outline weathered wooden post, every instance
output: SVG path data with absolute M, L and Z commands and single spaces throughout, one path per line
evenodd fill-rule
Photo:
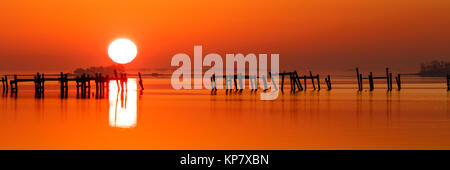
M 235 75 L 233 75 L 233 79 L 235 91 L 238 91 L 237 80 L 237 74 Z
M 294 81 L 295 78 L 294 77 L 294 72 L 289 72 L 289 77 L 291 80 L 291 92 L 295 92 L 295 87 L 294 83 L 295 79 Z
M 374 86 L 373 73 L 371 72 L 370 71 L 369 78 L 370 91 L 373 91 L 374 90 Z
M 14 80 L 12 80 L 10 81 L 11 89 L 11 94 L 16 93 L 17 93 L 18 89 L 17 82 L 17 76 L 18 75 L 14 74 Z
M 267 91 L 268 90 L 267 83 L 267 79 L 265 75 L 262 76 L 263 81 L 264 91 Z
M 299 77 L 296 71 L 294 71 L 295 81 L 296 84 L 299 91 L 303 90 L 303 88 L 300 82 Z
M 282 76 L 281 83 L 281 91 L 283 94 L 284 90 L 283 92 L 284 82 L 284 76 L 285 72 L 284 72 L 280 75 Z
M 60 97 L 63 98 L 64 96 L 64 77 L 63 72 L 60 72 L 60 79 L 59 77 L 60 85 Z
M 34 77 L 35 92 L 35 96 L 37 96 L 39 92 L 39 77 L 40 79 L 39 74 L 38 71 Z
M 318 89 L 320 92 L 320 83 L 319 74 L 317 74 L 317 81 Z
M 80 80 L 79 76 L 76 76 L 75 80 L 76 82 L 77 94 L 77 98 L 79 98 L 79 94 L 80 90 L 79 91 L 80 86 L 79 81 L 80 83 Z
M 250 75 L 248 77 L 249 81 L 248 79 L 249 83 L 251 92 L 253 92 L 255 88 L 256 85 L 254 84 L 253 77 L 254 76 Z M 216 87 L 216 84 L 214 81 L 215 85 Z M 214 73 L 213 76 L 215 76 Z
M 358 86 L 358 90 L 361 91 L 362 90 L 361 83 L 360 79 L 359 70 L 360 69 L 356 68 L 356 74 Z
M 82 84 L 81 93 L 82 91 L 81 97 L 84 98 L 86 97 L 86 91 L 87 87 L 86 82 L 86 75 L 84 72 L 82 75 L 82 82 L 81 86 Z
M 45 78 L 44 74 L 42 74 L 40 84 L 41 82 L 40 88 L 41 88 L 40 92 L 41 92 L 40 96 L 43 97 L 44 97 L 45 85 Z
M 37 72 L 35 78 L 34 77 L 35 91 L 35 97 L 39 97 L 41 93 L 40 90 L 41 92 L 41 84 L 40 80 L 41 82 L 41 77 L 39 73 L 40 72 Z
M 255 93 L 258 89 L 258 79 L 257 77 L 259 76 L 255 75 L 249 75 L 249 81 L 252 82 L 253 86 L 252 87 L 252 91 L 255 91 Z
M 331 79 L 329 74 L 327 78 L 328 86 L 328 90 L 331 90 L 332 89 L 331 84 Z
M 7 75 L 5 75 L 4 78 L 5 78 L 5 82 L 6 92 L 9 90 L 8 81 Z
M 304 89 L 306 92 L 307 88 L 307 77 L 305 74 L 303 78 L 304 78 Z
M 447 73 L 447 90 L 450 91 L 450 74 Z
M 396 79 L 398 90 L 401 90 L 401 78 L 399 73 L 396 78 Z
M 64 85 L 65 95 L 64 93 L 66 99 L 68 96 L 68 80 L 69 82 L 68 78 L 68 74 L 66 74 L 68 73 L 64 74 Z
M 310 72 L 310 76 L 312 83 L 313 89 L 316 90 L 316 89 L 313 76 L 312 77 L 312 73 L 310 70 L 309 74 Z
M 89 73 L 87 76 L 87 84 L 88 90 L 87 95 L 89 99 L 91 95 L 90 91 L 91 93 L 91 83 L 90 85 L 91 78 Z
M 95 78 L 94 82 L 95 82 L 96 89 L 95 92 L 96 90 L 95 95 L 97 99 L 99 94 L 99 92 L 98 94 L 99 88 L 98 84 L 99 86 L 99 80 L 98 73 L 95 73 Z
M 226 81 L 226 92 L 231 91 L 232 91 L 233 87 L 232 80 L 234 76 L 235 75 L 226 75 L 226 79 L 225 77 Z
M 104 94 L 104 82 L 106 81 L 104 77 L 103 78 L 102 73 L 99 73 L 99 94 L 100 98 L 102 98 Z
M 389 68 L 386 68 L 386 74 L 387 84 L 388 92 L 390 88 L 390 84 L 389 73 Z
M 393 88 L 392 87 L 393 82 L 392 84 L 393 80 L 392 82 L 392 72 L 390 72 L 389 75 L 389 83 L 390 81 L 389 86 L 389 91 L 392 91 Z
M 139 79 L 139 83 L 141 90 L 144 90 L 143 82 L 142 77 L 140 72 L 138 72 Z M 215 76 L 213 73 L 214 83 L 215 81 Z

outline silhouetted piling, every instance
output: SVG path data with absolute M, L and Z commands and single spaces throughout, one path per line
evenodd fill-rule
M 317 81 L 318 91 L 320 91 L 320 83 L 319 74 L 317 74 Z
M 294 81 L 296 86 L 299 91 L 303 90 L 303 87 L 300 82 L 299 77 L 296 70 L 294 70 Z
M 374 89 L 374 85 L 373 74 L 371 71 L 368 78 L 369 78 L 369 85 L 370 91 L 373 91 Z
M 389 91 L 392 91 L 393 87 L 392 89 L 392 83 L 393 85 L 392 81 L 393 83 L 392 78 L 392 73 L 389 73 Z
M 310 72 L 310 76 L 312 84 L 314 90 L 316 90 L 316 89 L 313 76 L 312 77 L 312 73 L 310 70 L 309 74 Z
M 10 83 L 11 93 L 11 97 L 15 92 L 16 94 L 18 90 L 17 85 L 17 76 L 18 75 L 14 74 L 14 80 L 11 80 Z
M 396 78 L 396 82 L 397 84 L 398 90 L 401 90 L 401 78 L 399 73 Z
M 143 81 L 141 75 L 140 71 L 139 73 L 138 71 L 139 83 L 141 90 L 142 92 L 144 90 Z M 213 74 L 213 76 L 214 76 L 214 75 Z
M 392 86 L 393 82 L 392 78 L 392 74 L 393 73 L 389 72 L 389 68 L 386 68 L 386 77 L 374 77 L 372 72 L 370 72 L 369 76 L 366 78 L 364 76 L 363 78 L 361 73 L 359 73 L 359 69 L 357 67 L 356 70 L 358 85 L 358 90 L 361 91 L 363 90 L 363 84 L 362 80 L 365 79 L 368 79 L 369 81 L 369 87 L 370 91 L 373 91 L 374 87 L 374 80 L 377 79 L 386 79 L 386 83 L 387 91 L 392 91 Z M 397 81 L 397 78 L 396 79 Z
M 386 68 L 386 74 L 387 86 L 387 90 L 390 91 L 390 83 L 389 72 L 389 68 Z
M 447 73 L 447 90 L 450 91 L 450 74 Z
M 281 92 L 283 93 L 284 92 L 283 87 L 284 89 L 284 77 L 285 73 L 283 72 L 284 73 L 280 74 L 282 78 L 281 81 Z
M 358 89 L 360 92 L 362 89 L 362 84 L 361 86 L 362 82 L 361 84 L 361 78 L 359 73 L 359 69 L 357 67 L 356 69 L 356 75 L 357 79 Z
M 329 90 L 333 89 L 331 87 L 331 79 L 329 74 L 325 79 L 325 81 L 327 85 L 327 89 Z

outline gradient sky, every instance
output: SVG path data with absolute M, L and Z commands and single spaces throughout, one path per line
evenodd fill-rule
M 436 59 L 450 61 L 450 0 L 311 0 L 307 1 L 257 0 L 238 1 L 228 0 L 183 1 L 157 0 L 127 1 L 102 0 L 0 0 L 0 72 L 21 71 L 71 71 L 78 67 L 109 65 L 113 63 L 107 55 L 107 48 L 110 42 L 117 38 L 128 38 L 138 45 L 138 55 L 132 63 L 126 65 L 127 68 L 169 68 L 172 55 L 183 52 L 193 56 L 193 45 L 203 45 L 204 53 L 215 52 L 220 54 L 224 57 L 226 53 L 280 53 L 281 70 L 299 70 L 312 69 L 318 71 L 344 71 L 358 66 L 363 68 L 383 70 L 385 66 L 390 66 L 394 71 L 413 72 L 419 70 L 419 63 Z

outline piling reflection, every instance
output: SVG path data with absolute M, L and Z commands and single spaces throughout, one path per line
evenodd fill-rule
M 131 128 L 136 126 L 137 118 L 137 88 L 136 79 L 128 79 L 128 83 L 123 86 L 125 88 L 121 88 L 117 86 L 118 84 L 112 80 L 109 84 L 109 106 L 110 104 L 109 113 L 109 125 L 113 127 L 126 128 Z

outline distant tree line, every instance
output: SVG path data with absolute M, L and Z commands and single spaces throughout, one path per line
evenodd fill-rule
M 442 61 L 430 61 L 432 62 L 425 63 L 421 63 L 421 68 L 419 74 L 419 75 L 425 77 L 441 77 L 446 76 L 449 72 L 450 74 L 450 62 Z
M 82 73 L 93 75 L 96 73 L 100 73 L 104 75 L 114 75 L 114 70 L 115 70 L 119 73 L 124 72 L 125 70 L 125 68 L 121 65 L 110 65 L 112 66 L 107 66 L 105 67 L 101 66 L 95 67 L 95 66 L 87 68 L 78 68 L 74 70 L 74 73 L 77 74 L 84 74 Z

